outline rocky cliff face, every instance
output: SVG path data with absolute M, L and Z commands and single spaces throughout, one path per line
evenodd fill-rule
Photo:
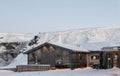
M 17 55 L 21 52 L 23 51 L 21 51 L 26 45 L 26 43 L 24 42 L 12 42 L 6 43 L 8 42 L 4 43 L 6 42 L 2 43 L 0 43 L 0 66 L 5 66 L 11 63 L 12 60 L 17 57 Z

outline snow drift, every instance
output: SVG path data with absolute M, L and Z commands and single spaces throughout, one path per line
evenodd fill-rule
M 22 54 L 22 53 L 18 55 L 8 66 L 2 68 L 14 68 L 18 65 L 27 65 L 27 55 L 26 54 Z

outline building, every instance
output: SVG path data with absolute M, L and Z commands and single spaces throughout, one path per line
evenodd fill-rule
M 81 45 L 63 44 L 54 43 L 46 42 L 42 44 L 38 44 L 37 42 L 39 38 L 40 37 L 35 36 L 34 39 L 28 44 L 33 48 L 29 48 L 29 50 L 25 51 L 24 54 L 27 54 L 27 60 L 28 64 L 26 65 L 17 65 L 16 68 L 11 68 L 15 71 L 40 71 L 52 69 L 61 68 L 70 68 L 72 69 L 77 68 L 88 67 L 104 69 L 116 67 L 120 67 L 120 46 L 104 47 L 100 50 L 87 50 L 83 48 L 82 47 Z M 2 43 L 0 46 L 4 46 L 3 45 L 7 47 L 6 49 L 16 49 L 13 47 L 21 45 L 18 43 Z M 18 52 L 12 51 L 11 50 L 11 54 L 17 53 Z M 25 46 L 20 46 L 21 48 Z M 27 44 L 22 43 L 25 45 Z M 19 47 L 18 50 L 20 50 Z
M 46 43 L 34 45 L 36 46 L 28 49 L 30 50 L 28 50 L 23 53 L 28 55 L 26 57 L 27 61 L 27 64 L 23 65 L 25 64 L 16 65 L 16 67 L 14 68 L 3 68 L 3 70 L 11 70 L 20 72 L 25 71 L 44 71 L 52 69 L 61 68 L 69 68 L 73 69 L 77 68 L 90 67 L 98 69 L 106 69 L 116 67 L 120 67 L 120 47 L 118 46 L 108 47 L 104 47 L 100 50 L 87 50 L 83 48 L 79 45 L 72 45 L 64 44 L 50 43 L 46 42 Z
M 88 57 L 89 55 L 88 59 L 88 63 L 86 64 L 89 64 L 90 67 L 97 68 L 106 69 L 116 67 L 120 67 L 120 46 L 113 46 L 111 47 L 103 47 L 101 50 L 97 51 L 93 51 L 93 50 L 89 52 Z
M 102 56 L 101 58 L 102 54 L 102 51 L 98 50 L 94 51 L 96 50 L 92 51 L 94 50 L 89 50 L 88 57 L 87 58 L 88 62 L 87 60 L 88 67 L 97 68 L 101 68 L 101 63 L 102 65 L 101 61 L 102 63 Z
M 34 64 L 41 65 L 43 64 L 50 65 L 50 67 L 55 69 L 56 68 L 63 68 L 67 67 L 72 69 L 77 68 L 86 67 L 90 67 L 104 69 L 116 67 L 120 67 L 120 48 L 119 46 L 109 47 L 104 47 L 100 50 L 88 50 L 84 49 L 79 45 L 72 45 L 64 44 L 50 43 L 46 42 L 46 43 L 41 44 L 25 52 L 28 56 L 28 64 Z
M 120 46 L 115 46 L 111 47 L 106 47 L 102 48 L 103 54 L 102 53 L 103 57 L 103 64 L 105 68 L 111 68 L 116 67 L 120 67 Z
M 68 67 L 72 69 L 79 67 L 86 67 L 87 65 L 87 55 L 89 51 L 85 49 L 81 48 L 81 46 L 75 45 L 62 44 L 50 43 L 44 43 L 40 45 L 39 45 L 36 47 L 25 52 L 26 55 L 27 53 L 28 57 L 28 64 L 48 64 L 52 67 L 50 68 L 59 68 Z

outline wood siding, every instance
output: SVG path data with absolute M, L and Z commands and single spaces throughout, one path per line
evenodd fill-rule
M 72 56 L 72 64 L 73 66 L 78 68 L 79 67 L 86 67 L 87 65 L 87 58 L 85 53 L 81 53 L 75 52 L 77 53 L 73 53 Z
M 104 58 L 105 56 L 104 61 L 105 67 L 107 68 L 120 67 L 120 51 L 118 50 L 119 51 L 114 50 L 116 51 L 112 50 L 114 51 L 108 51 L 104 52 Z
M 18 72 L 31 71 L 45 71 L 50 70 L 50 65 L 17 65 L 16 68 L 17 73 Z
M 28 53 L 28 64 L 50 64 L 51 67 L 71 67 L 69 68 L 73 67 L 71 68 L 81 67 L 85 67 L 87 66 L 87 62 L 86 53 L 82 52 L 76 52 L 71 50 L 56 46 L 47 44 L 40 47 L 41 48 L 36 49 L 33 51 Z

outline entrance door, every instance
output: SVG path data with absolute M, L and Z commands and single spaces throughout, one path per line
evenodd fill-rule
M 108 68 L 112 68 L 113 66 L 113 54 L 109 54 L 111 53 L 107 54 L 106 53 L 106 57 L 107 65 L 106 63 L 107 67 Z
M 55 53 L 54 52 L 50 52 L 49 55 L 49 60 L 50 58 L 49 62 L 51 66 L 51 67 L 55 67 Z

